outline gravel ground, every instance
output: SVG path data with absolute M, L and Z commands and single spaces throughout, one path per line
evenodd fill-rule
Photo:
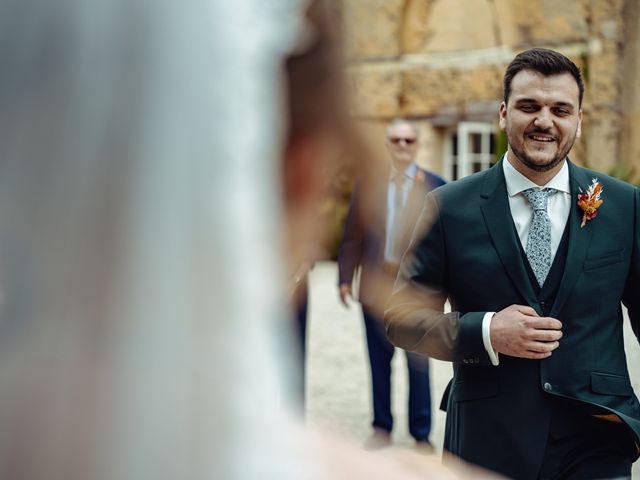
M 372 415 L 369 371 L 361 310 L 356 302 L 348 310 L 339 303 L 337 292 L 337 265 L 333 262 L 319 262 L 310 274 L 310 315 L 308 327 L 307 384 L 307 422 L 331 428 L 361 441 L 370 436 Z M 408 433 L 407 420 L 407 372 L 404 355 L 397 350 L 393 363 L 392 397 L 395 422 L 393 434 L 394 448 L 405 448 L 413 445 L 413 440 Z M 432 360 L 430 365 L 433 420 L 431 440 L 437 450 L 441 452 L 444 432 L 444 414 L 438 408 L 443 391 L 451 376 L 452 368 L 449 363 Z M 633 384 L 636 392 L 640 393 L 640 349 L 626 321 L 627 356 Z M 640 474 L 638 461 L 634 466 L 634 477 Z

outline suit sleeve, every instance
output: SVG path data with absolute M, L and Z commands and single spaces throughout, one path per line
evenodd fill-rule
M 412 242 L 402 262 L 394 290 L 384 317 L 388 338 L 398 347 L 444 361 L 462 362 L 466 364 L 490 365 L 490 360 L 484 348 L 482 337 L 482 320 L 485 312 L 471 312 L 462 314 L 458 312 L 444 313 L 444 305 L 448 295 L 448 272 L 446 235 L 435 192 L 427 195 L 425 206 L 415 229 Z
M 346 220 L 343 234 L 338 253 L 338 266 L 339 284 L 345 283 L 351 285 L 356 268 L 360 265 L 362 255 L 363 245 L 364 230 L 360 205 L 361 193 L 361 188 L 359 182 L 354 187 Z
M 633 238 L 633 243 L 630 269 L 627 278 L 622 302 L 628 308 L 628 313 L 632 328 L 637 339 L 640 341 L 640 295 L 638 294 L 640 286 L 640 190 L 634 188 L 635 198 L 634 205 Z

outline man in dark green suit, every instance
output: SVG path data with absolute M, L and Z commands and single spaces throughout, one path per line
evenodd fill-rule
M 623 343 L 623 303 L 627 308 L 636 337 L 640 327 L 640 198 L 638 189 L 610 177 L 573 165 L 566 156 L 581 133 L 583 84 L 578 68 L 565 56 L 547 49 L 532 49 L 518 55 L 507 68 L 504 79 L 504 100 L 500 107 L 500 126 L 507 133 L 509 148 L 502 160 L 491 169 L 451 183 L 429 194 L 409 252 L 405 255 L 385 319 L 388 337 L 399 347 L 454 363 L 454 376 L 445 400 L 447 412 L 445 447 L 453 455 L 516 479 L 577 478 L 630 478 L 631 463 L 637 459 L 640 434 L 640 405 L 630 384 Z M 451 305 L 451 313 L 442 313 L 447 298 Z

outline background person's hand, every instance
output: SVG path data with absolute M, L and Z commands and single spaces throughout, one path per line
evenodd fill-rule
M 532 307 L 514 304 L 495 314 L 491 320 L 490 337 L 492 347 L 498 352 L 509 356 L 532 359 L 543 359 L 549 357 L 558 346 L 562 335 L 562 324 L 559 320 L 549 317 L 540 317 Z
M 347 308 L 350 308 L 350 302 L 353 298 L 351 285 L 345 283 L 339 284 L 339 294 L 341 303 Z

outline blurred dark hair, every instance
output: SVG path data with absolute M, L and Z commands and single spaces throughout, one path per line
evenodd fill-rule
M 347 116 L 347 105 L 345 99 L 343 75 L 343 65 L 339 32 L 340 19 L 336 18 L 340 13 L 330 9 L 328 3 L 323 0 L 313 0 L 306 11 L 307 34 L 301 46 L 287 58 L 285 64 L 288 101 L 288 140 L 324 127 L 338 127 L 344 124 Z
M 511 61 L 506 70 L 503 81 L 503 93 L 505 105 L 508 101 L 511 93 L 511 83 L 516 74 L 523 70 L 530 70 L 538 72 L 546 76 L 568 73 L 572 75 L 578 85 L 579 91 L 579 106 L 581 106 L 584 92 L 584 86 L 579 68 L 568 58 L 558 52 L 549 49 L 539 48 L 533 48 L 520 53 Z

